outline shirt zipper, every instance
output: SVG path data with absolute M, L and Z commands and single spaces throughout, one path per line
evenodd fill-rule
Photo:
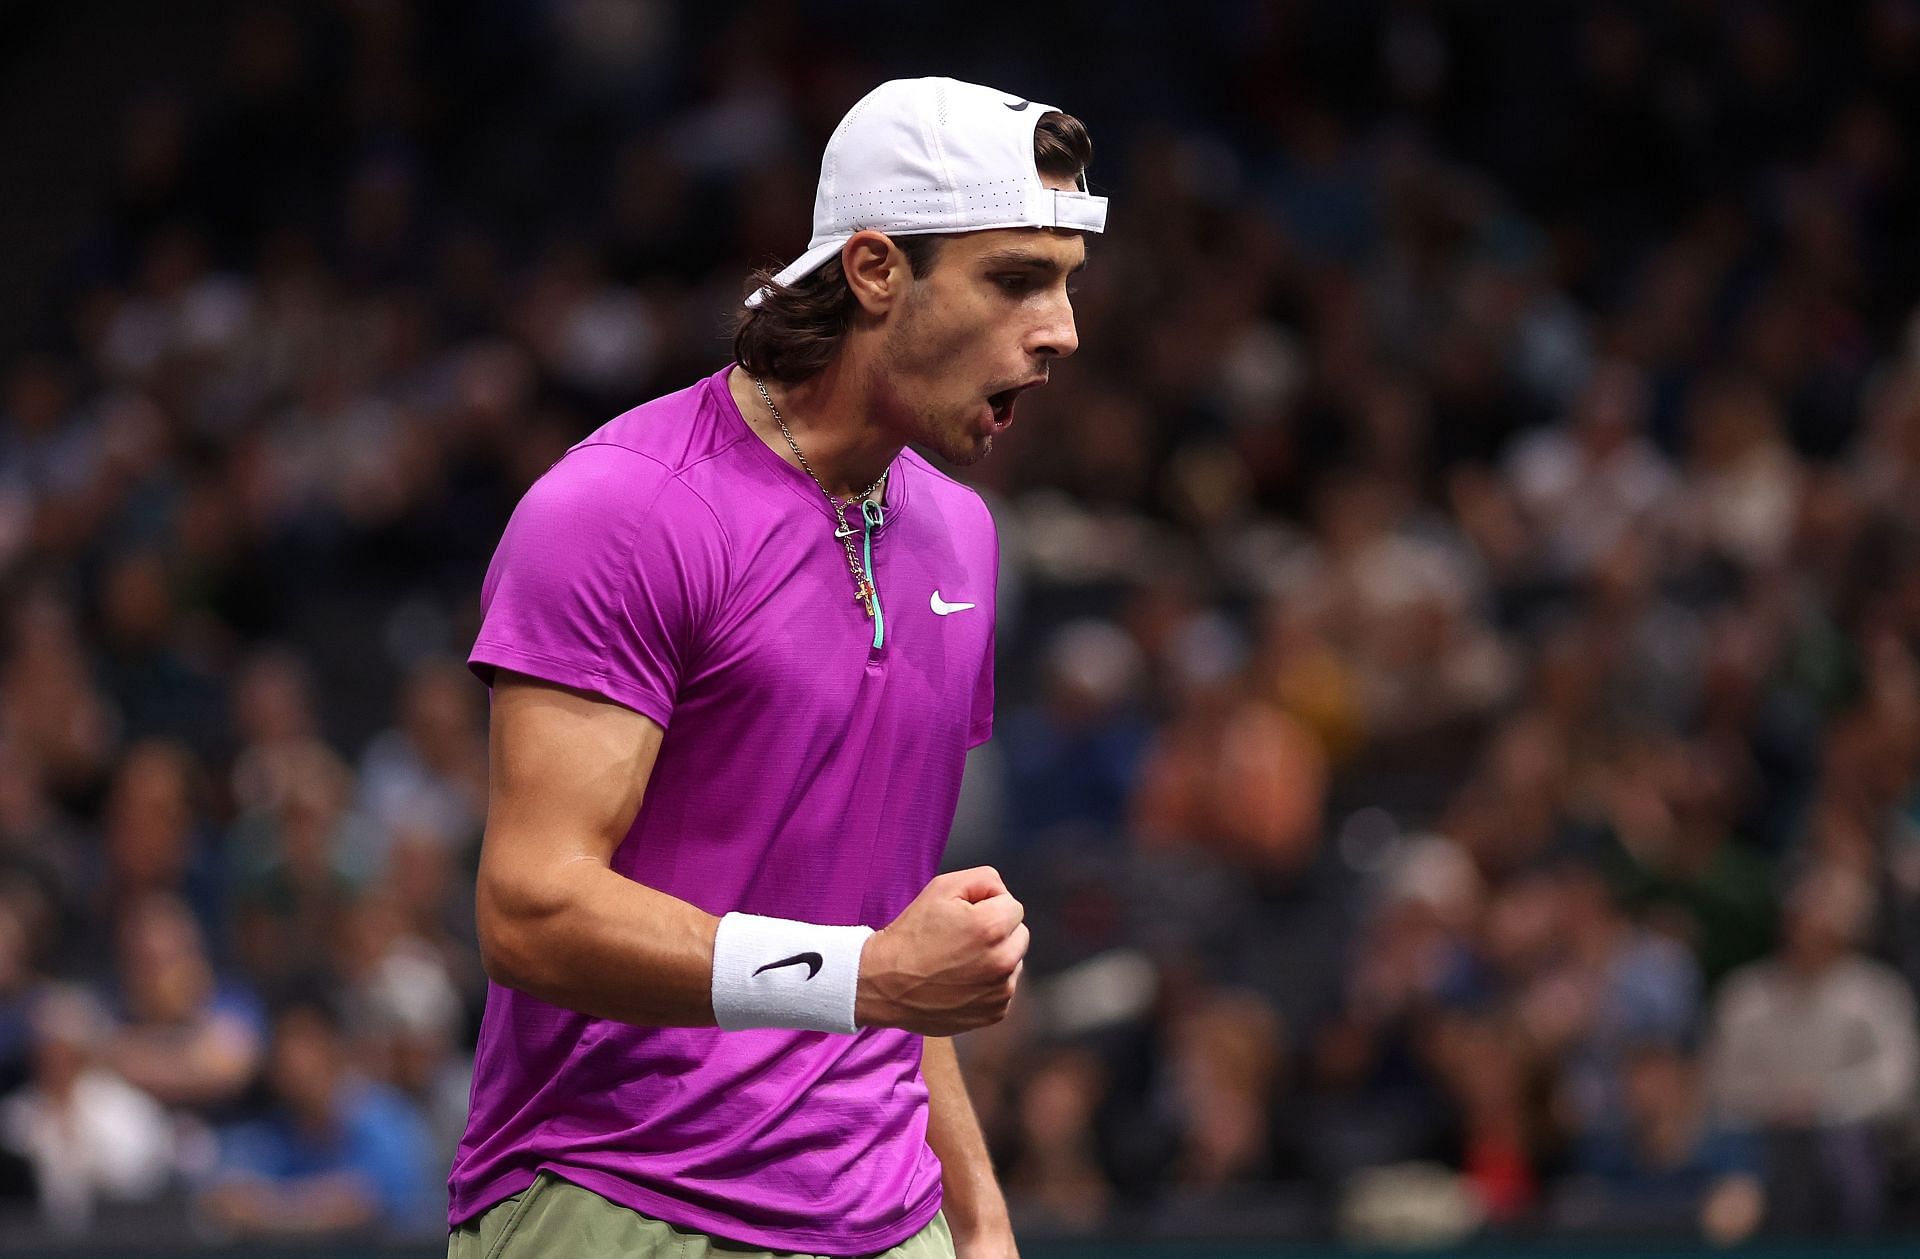
M 874 627 L 872 649 L 876 651 L 882 649 L 884 641 L 884 615 L 882 610 L 873 553 L 873 534 L 885 521 L 883 509 L 879 503 L 872 500 L 862 502 L 861 511 L 864 527 L 864 564 L 868 585 L 872 592 L 872 607 Z

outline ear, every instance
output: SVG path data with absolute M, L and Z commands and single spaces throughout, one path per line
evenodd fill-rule
M 863 230 L 853 235 L 842 247 L 841 258 L 843 273 L 854 298 L 868 315 L 880 315 L 898 302 L 912 282 L 912 273 L 905 256 L 889 237 L 877 230 Z

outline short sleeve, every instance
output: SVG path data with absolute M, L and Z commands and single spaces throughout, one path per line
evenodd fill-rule
M 604 696 L 665 726 L 724 581 L 725 553 L 712 512 L 657 459 L 622 447 L 595 444 L 574 449 L 535 483 L 516 508 L 493 558 L 482 590 L 482 622 L 468 664 L 490 687 L 497 667 Z

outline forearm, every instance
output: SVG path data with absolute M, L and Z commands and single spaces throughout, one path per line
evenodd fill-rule
M 480 901 L 482 955 L 490 978 L 554 1004 L 594 1016 L 649 1026 L 712 1026 L 715 1022 L 711 993 L 714 941 L 719 919 L 684 901 L 634 881 L 594 861 L 567 861 L 533 887 L 482 887 Z
M 198 1105 L 221 1102 L 242 1090 L 251 1077 L 259 1050 L 251 1031 L 218 1019 L 211 1025 L 203 1025 L 183 1044 L 172 1035 L 158 1035 L 138 1029 L 124 1031 L 109 1045 L 109 1059 L 115 1069 L 131 1083 L 167 1104 Z
M 491 980 L 571 1010 L 645 1026 L 798 1027 L 850 1032 L 863 1026 L 901 1026 L 928 1034 L 964 1030 L 1004 1018 L 1028 940 L 1022 910 L 994 871 L 983 868 L 937 876 L 889 926 L 876 934 L 861 926 L 808 923 L 748 914 L 724 920 L 613 870 L 613 859 L 633 826 L 664 737 L 664 728 L 639 714 L 584 693 L 502 674 L 493 698 L 490 808 L 475 892 L 481 957 Z
M 941 1162 L 945 1217 L 958 1241 L 993 1231 L 1009 1231 L 1007 1209 L 988 1154 L 984 1137 L 966 1089 L 953 1042 L 946 1037 L 924 1037 L 922 1073 L 929 1092 L 928 1143 Z

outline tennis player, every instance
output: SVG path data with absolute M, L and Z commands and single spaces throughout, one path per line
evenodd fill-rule
M 450 1255 L 463 1259 L 771 1253 L 981 1259 L 1017 1250 L 949 1037 L 1005 1016 L 1029 939 L 1021 905 L 988 867 L 936 876 L 969 748 L 990 736 L 997 541 L 978 496 L 935 470 L 910 443 L 962 465 L 980 458 L 1013 420 L 1016 400 L 1077 346 L 1067 282 L 1105 221 L 1105 201 L 1085 190 L 1090 144 L 1079 121 L 1027 98 L 949 79 L 883 83 L 848 112 L 824 151 L 809 249 L 747 297 L 728 369 L 616 418 L 566 454 L 519 503 L 486 576 L 472 668 L 492 687 L 490 806 L 476 893 L 481 944 L 491 984 L 477 1052 L 469 1123 L 451 1169 Z

